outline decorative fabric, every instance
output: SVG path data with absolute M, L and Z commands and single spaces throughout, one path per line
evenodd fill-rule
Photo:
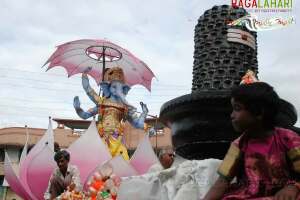
M 256 76 L 255 72 L 251 71 L 253 70 L 247 70 L 246 74 L 242 77 L 242 80 L 240 84 L 250 84 L 256 82 L 258 82 L 258 78 L 257 80 Z
M 222 161 L 215 159 L 207 159 L 205 160 L 195 160 L 191 161 L 187 160 L 178 165 L 165 170 L 159 170 L 155 172 L 146 174 L 141 176 L 136 176 L 128 177 L 123 179 L 118 193 L 118 200 L 130 200 L 134 199 L 143 200 L 191 200 L 198 200 L 203 198 L 209 189 L 214 183 L 218 177 L 216 171 Z
M 289 130 L 281 128 L 276 128 L 272 135 L 262 138 L 257 139 L 251 138 L 244 134 L 233 142 L 227 154 L 218 171 L 220 175 L 229 180 L 236 176 L 237 178 L 237 183 L 231 184 L 229 191 L 224 195 L 223 200 L 234 199 L 247 199 L 267 197 L 270 198 L 277 192 L 285 186 L 291 181 L 299 181 L 300 163 L 300 153 L 299 149 L 300 145 L 300 137 L 295 133 Z

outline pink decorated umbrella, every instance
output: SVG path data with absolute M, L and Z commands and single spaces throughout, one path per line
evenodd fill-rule
M 140 60 L 127 50 L 111 42 L 104 40 L 100 40 L 84 39 L 82 40 L 78 40 L 66 43 L 58 46 L 57 49 L 51 56 L 43 66 L 49 64 L 47 71 L 48 70 L 56 66 L 60 66 L 65 68 L 67 72 L 69 77 L 76 74 L 86 72 L 95 79 L 98 84 L 103 80 L 104 72 L 105 68 L 110 68 L 118 66 L 123 69 L 125 75 L 126 83 L 131 86 L 138 84 L 145 86 L 151 92 L 151 82 L 154 74 L 148 66 L 144 62 Z M 92 69 L 88 71 L 89 68 Z

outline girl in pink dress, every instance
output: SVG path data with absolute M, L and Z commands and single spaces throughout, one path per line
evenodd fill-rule
M 275 127 L 275 116 L 277 115 L 279 104 L 279 97 L 272 87 L 266 83 L 262 82 L 256 82 L 250 84 L 237 86 L 232 92 L 231 97 L 231 102 L 233 109 L 231 116 L 233 126 L 235 130 L 242 133 L 240 137 L 233 141 L 221 165 L 218 170 L 219 178 L 206 195 L 204 199 L 209 200 L 221 199 L 226 200 L 258 199 L 293 200 L 297 199 L 300 187 L 300 137 L 292 131 L 285 129 Z M 232 179 L 236 177 L 236 181 L 232 184 Z

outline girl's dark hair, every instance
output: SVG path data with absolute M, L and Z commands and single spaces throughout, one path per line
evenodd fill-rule
M 264 82 L 257 82 L 250 84 L 246 84 L 240 85 L 234 88 L 231 92 L 231 96 L 234 100 L 239 102 L 243 104 L 248 111 L 254 115 L 263 115 L 263 123 L 266 128 L 274 128 L 277 114 L 278 114 L 279 106 L 280 99 L 278 95 L 274 90 L 272 86 Z
M 70 156 L 69 152 L 68 152 L 65 150 L 60 150 L 56 152 L 54 156 L 54 159 L 57 163 L 63 156 L 65 160 L 69 161 L 70 160 Z

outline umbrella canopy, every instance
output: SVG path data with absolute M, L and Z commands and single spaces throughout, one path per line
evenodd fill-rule
M 103 69 L 106 68 L 119 67 L 123 69 L 125 76 L 125 80 L 127 84 L 131 86 L 133 85 L 140 84 L 146 87 L 151 92 L 151 82 L 154 74 L 148 66 L 144 62 L 140 60 L 127 50 L 111 42 L 104 40 L 83 39 L 69 42 L 58 46 L 57 49 L 51 56 L 44 65 L 49 64 L 47 71 L 48 70 L 56 66 L 60 66 L 65 68 L 67 72 L 69 77 L 76 74 L 86 72 L 95 79 L 98 84 L 103 80 Z M 90 68 L 90 71 L 86 70 Z

